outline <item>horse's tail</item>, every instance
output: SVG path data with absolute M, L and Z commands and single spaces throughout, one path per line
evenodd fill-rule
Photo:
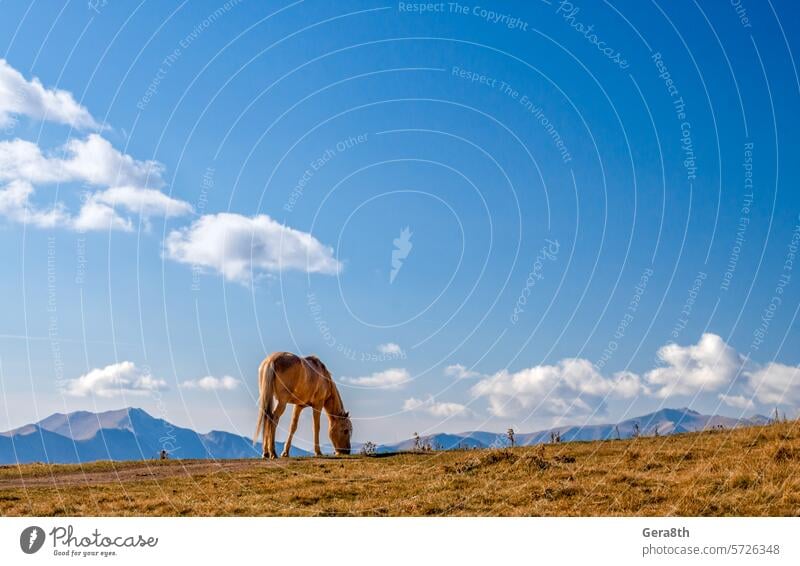
M 263 435 L 266 440 L 266 434 L 267 424 L 273 419 L 272 404 L 275 376 L 274 364 L 271 357 L 263 361 L 259 368 L 259 391 L 258 418 L 257 425 L 254 437 L 254 443 L 258 442 L 259 435 Z

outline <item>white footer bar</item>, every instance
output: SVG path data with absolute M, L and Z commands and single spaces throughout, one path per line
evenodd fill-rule
M 673 564 L 800 564 L 800 518 L 434 518 L 430 519 L 408 518 L 1 518 L 0 523 L 0 560 L 3 564 L 96 563 L 123 565 L 198 563 L 232 565 L 245 560 L 262 563 L 307 564 L 319 565 L 321 560 L 333 560 L 335 564 L 374 566 L 383 562 L 421 564 L 448 563 L 457 565 L 518 563 L 529 564 Z

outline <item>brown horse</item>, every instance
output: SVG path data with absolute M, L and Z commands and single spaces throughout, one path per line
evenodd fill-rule
M 315 355 L 303 358 L 289 352 L 276 352 L 264 359 L 259 368 L 259 413 L 254 442 L 258 440 L 259 434 L 263 434 L 263 458 L 276 458 L 275 433 L 278 422 L 288 403 L 295 404 L 289 433 L 281 457 L 288 456 L 293 436 L 296 430 L 300 414 L 305 407 L 311 407 L 313 412 L 314 442 L 314 451 L 317 456 L 322 455 L 319 443 L 320 415 L 324 407 L 329 419 L 329 436 L 336 454 L 349 454 L 352 425 L 349 415 L 345 410 L 337 388 L 326 366 Z M 273 396 L 278 403 L 273 408 Z

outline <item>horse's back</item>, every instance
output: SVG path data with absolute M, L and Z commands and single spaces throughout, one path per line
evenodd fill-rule
M 304 405 L 319 405 L 329 395 L 330 383 L 330 375 L 322 362 L 314 356 L 304 358 L 289 352 L 275 352 L 266 357 L 262 365 L 271 363 L 276 379 L 274 391 L 275 396 L 285 402 Z

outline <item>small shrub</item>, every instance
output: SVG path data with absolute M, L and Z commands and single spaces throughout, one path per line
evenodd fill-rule
M 733 488 L 745 490 L 749 489 L 757 483 L 756 478 L 748 474 L 743 473 L 735 476 L 730 480 L 730 484 Z
M 556 494 L 556 498 L 567 498 L 575 496 L 580 494 L 581 490 L 576 487 L 572 486 L 568 486 L 558 490 Z
M 774 453 L 773 458 L 776 462 L 784 462 L 789 461 L 795 459 L 797 455 L 794 450 L 785 446 L 782 446 Z
M 548 461 L 538 454 L 530 453 L 523 456 L 522 462 L 526 467 L 532 470 L 538 471 L 542 471 L 548 469 L 552 465 Z
M 458 474 L 468 473 L 484 466 L 489 466 L 503 462 L 514 463 L 518 457 L 511 451 L 507 449 L 492 449 L 478 456 L 474 457 L 458 462 L 451 466 L 446 466 L 446 471 Z
M 501 462 L 507 461 L 511 463 L 515 462 L 517 460 L 517 456 L 511 451 L 507 449 L 500 450 L 492 450 L 481 456 L 480 461 L 481 465 L 489 465 Z

